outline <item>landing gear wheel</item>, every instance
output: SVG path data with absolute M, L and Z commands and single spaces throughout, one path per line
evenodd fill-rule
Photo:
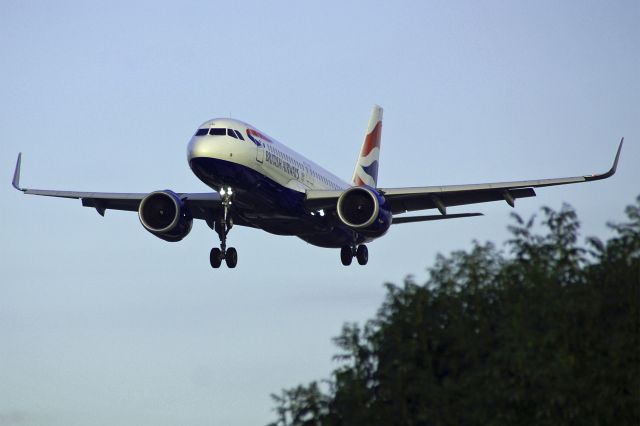
M 341 248 L 341 254 L 340 252 L 341 261 L 344 266 L 348 266 L 352 263 L 353 255 L 352 248 L 348 246 L 345 246 Z
M 237 264 L 238 258 L 237 250 L 233 247 L 229 247 L 226 251 L 225 260 L 226 263 L 228 268 L 235 268 Z
M 212 248 L 210 254 L 210 263 L 213 269 L 214 268 L 218 268 L 221 266 L 222 260 L 222 251 L 218 248 Z
M 366 265 L 368 261 L 368 249 L 366 245 L 359 245 L 356 252 L 356 256 L 357 260 L 360 265 Z

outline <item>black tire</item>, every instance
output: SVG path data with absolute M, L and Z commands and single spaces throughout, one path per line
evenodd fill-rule
M 212 268 L 216 268 L 216 269 L 220 267 L 222 262 L 222 253 L 220 249 L 218 248 L 213 248 L 210 253 L 210 263 L 212 267 Z
M 225 261 L 227 265 L 228 268 L 235 268 L 237 264 L 238 258 L 237 250 L 235 248 L 231 247 L 229 248 L 228 248 L 226 252 Z
M 368 261 L 368 249 L 366 245 L 359 245 L 356 252 L 356 256 L 357 260 L 360 265 L 366 265 Z
M 348 266 L 352 263 L 353 255 L 351 247 L 347 246 L 345 246 L 341 248 L 341 254 L 340 252 L 341 261 L 344 266 Z

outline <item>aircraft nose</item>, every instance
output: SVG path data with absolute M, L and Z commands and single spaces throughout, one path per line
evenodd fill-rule
M 195 158 L 204 157 L 209 156 L 210 152 L 211 145 L 210 141 L 200 137 L 193 137 L 189 143 L 187 149 L 187 154 L 188 160 Z

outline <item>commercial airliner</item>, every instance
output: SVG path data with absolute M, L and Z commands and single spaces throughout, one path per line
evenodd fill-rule
M 181 193 L 166 189 L 147 193 L 120 193 L 86 192 L 28 189 L 20 186 L 21 153 L 18 157 L 12 185 L 25 194 L 80 199 L 84 207 L 94 207 L 102 217 L 107 209 L 137 211 L 142 226 L 153 235 L 170 242 L 180 241 L 189 234 L 194 219 L 202 219 L 219 235 L 220 245 L 210 250 L 210 265 L 218 269 L 224 261 L 229 268 L 236 267 L 238 259 L 237 249 L 227 246 L 227 235 L 234 225 L 253 227 L 278 235 L 292 235 L 318 247 L 339 248 L 342 265 L 348 266 L 355 257 L 361 266 L 368 263 L 368 250 L 365 244 L 383 236 L 393 224 L 399 224 L 476 216 L 482 213 L 447 213 L 447 207 L 502 200 L 513 208 L 516 199 L 536 196 L 533 188 L 594 181 L 608 178 L 615 173 L 624 139 L 620 141 L 612 167 L 607 173 L 573 177 L 463 185 L 386 188 L 377 185 L 383 109 L 377 105 L 373 107 L 351 182 L 346 182 L 249 124 L 229 118 L 218 118 L 207 121 L 198 127 L 188 144 L 187 159 L 192 172 L 213 191 L 204 193 Z M 439 213 L 431 215 L 408 216 L 404 213 L 435 208 Z

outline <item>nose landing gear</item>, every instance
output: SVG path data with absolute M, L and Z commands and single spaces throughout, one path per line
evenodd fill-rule
M 237 264 L 238 258 L 237 250 L 233 247 L 227 248 L 226 243 L 227 234 L 233 226 L 233 221 L 229 211 L 232 201 L 233 190 L 230 187 L 225 190 L 224 188 L 219 191 L 222 197 L 223 216 L 214 222 L 214 229 L 218 235 L 220 240 L 220 248 L 212 248 L 210 252 L 210 263 L 213 268 L 219 268 L 224 260 L 229 268 L 235 268 Z
M 341 248 L 341 254 L 340 252 L 341 261 L 344 266 L 348 266 L 352 263 L 352 259 L 355 257 L 360 265 L 366 265 L 368 262 L 368 249 L 366 245 L 362 244 L 358 246 L 345 246 Z

